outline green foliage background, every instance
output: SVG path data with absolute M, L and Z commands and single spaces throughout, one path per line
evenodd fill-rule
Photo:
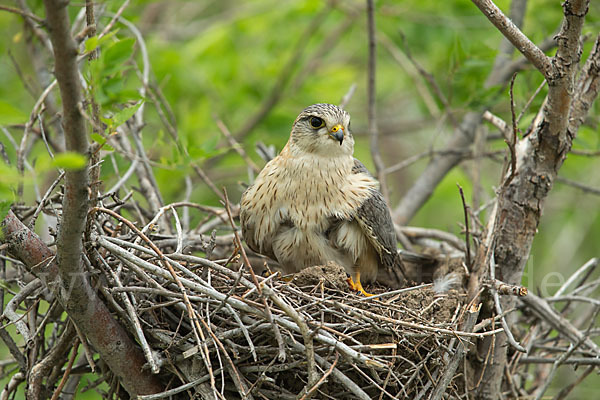
M 293 119 L 305 106 L 318 102 L 338 103 L 354 83 L 357 90 L 346 108 L 352 114 L 357 157 L 373 170 L 366 131 L 366 85 L 367 51 L 366 22 L 363 1 L 326 2 L 317 0 L 205 1 L 135 1 L 125 9 L 123 16 L 138 27 L 145 41 L 151 68 L 151 84 L 158 86 L 172 109 L 180 141 L 189 154 L 180 151 L 161 122 L 154 99 L 139 96 L 140 80 L 137 70 L 143 66 L 139 44 L 126 25 L 116 23 L 113 36 L 101 43 L 88 43 L 89 49 L 99 44 L 103 57 L 93 65 L 84 65 L 84 76 L 93 89 L 108 125 L 122 123 L 123 108 L 144 99 L 146 108 L 143 138 L 166 203 L 183 199 L 186 174 L 194 177 L 192 200 L 198 203 L 218 205 L 218 198 L 191 172 L 190 161 L 199 162 L 219 187 L 226 186 L 232 199 L 237 201 L 249 177 L 244 161 L 232 151 L 214 121 L 220 118 L 235 135 L 272 94 L 280 98 L 269 113 L 242 141 L 242 146 L 261 167 L 264 163 L 253 150 L 258 140 L 279 150 L 285 145 Z M 376 1 L 378 34 L 398 49 L 410 53 L 436 79 L 458 122 L 466 112 L 488 104 L 492 112 L 510 122 L 509 96 L 507 88 L 484 89 L 483 84 L 493 64 L 502 37 L 471 2 L 455 0 L 383 1 Z M 523 284 L 548 296 L 581 264 L 599 254 L 600 218 L 597 196 L 557 183 L 549 196 Z M 442 149 L 453 131 L 448 119 L 432 116 L 416 87 L 426 85 L 409 64 L 399 64 L 385 46 L 379 42 L 377 60 L 377 100 L 380 149 L 388 167 L 422 151 Z M 51 81 L 39 82 L 26 42 L 21 17 L 0 11 L 0 124 L 19 142 L 30 112 L 41 90 Z M 460 182 L 469 197 L 472 193 L 475 168 L 481 175 L 481 205 L 494 196 L 494 186 L 499 182 L 501 162 L 484 159 L 479 166 L 467 160 L 447 176 L 410 225 L 442 229 L 459 235 L 463 212 L 456 184 Z M 31 168 L 23 178 L 25 198 L 15 199 L 14 188 L 19 177 L 12 168 L 0 163 L 0 195 L 2 200 L 34 203 L 35 197 L 34 183 L 42 194 L 58 174 L 42 143 L 38 142 L 30 157 Z M 530 0 L 523 30 L 536 44 L 555 33 L 563 16 L 559 1 Z M 599 159 L 570 155 L 559 175 L 600 189 Z M 409 167 L 388 176 L 392 204 L 396 204 L 428 163 L 425 158 Z M 573 144 L 576 149 L 600 151 L 597 103 Z M 543 79 L 534 70 L 521 71 L 515 84 L 517 114 Z M 584 31 L 593 38 L 600 29 L 600 5 L 592 1 Z M 519 126 L 524 131 L 543 101 L 543 88 Z M 117 181 L 111 161 L 101 166 L 105 190 Z M 299 48 L 303 49 L 278 90 L 274 90 L 283 70 Z M 575 396 L 593 398 L 591 376 Z M 98 4 L 109 13 L 118 11 L 122 1 L 105 1 Z M 15 150 L 3 132 L 0 138 L 14 166 Z M 31 0 L 27 3 L 37 15 L 44 16 L 42 2 Z M 492 140 L 487 143 L 488 150 L 504 149 L 502 140 Z M 563 382 L 573 381 L 569 372 L 557 379 L 555 394 Z M 129 162 L 114 154 L 122 173 Z M 79 3 L 70 7 L 73 18 L 82 10 Z M 509 1 L 495 2 L 507 13 Z M 584 60 L 592 46 L 588 41 L 584 47 Z M 100 26 L 104 26 L 111 17 L 101 17 Z M 218 162 L 206 161 L 216 155 L 222 156 Z M 436 99 L 436 106 L 444 113 L 442 102 Z M 33 89 L 34 95 L 27 92 L 24 82 Z M 492 126 L 485 125 L 491 134 L 497 133 Z

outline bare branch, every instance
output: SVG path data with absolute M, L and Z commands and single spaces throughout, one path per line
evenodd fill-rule
M 550 58 L 544 54 L 542 50 L 533 43 L 491 0 L 472 0 L 473 2 L 492 23 L 539 71 L 548 79 L 553 79 L 554 71 Z
M 1 5 L 0 6 L 0 10 L 20 15 L 23 17 L 29 18 L 38 23 L 43 23 L 44 19 L 39 17 L 36 15 L 32 13 L 22 10 L 7 6 Z
M 378 132 L 376 116 L 376 106 L 375 102 L 376 90 L 376 84 L 375 80 L 376 70 L 376 43 L 375 26 L 374 7 L 373 0 L 367 0 L 367 18 L 368 48 L 369 52 L 368 63 L 368 78 L 367 82 L 368 90 L 367 96 L 368 106 L 368 132 L 370 139 L 370 146 L 371 154 L 375 167 L 375 174 L 380 184 L 380 189 L 385 200 L 389 205 L 389 194 L 386 182 L 385 167 L 379 149 Z
M 588 193 L 596 195 L 600 195 L 600 189 L 569 179 L 564 177 L 559 176 L 556 178 L 556 182 L 557 182 L 570 186 L 574 187 L 586 193 Z
M 516 72 L 511 79 L 509 92 L 510 94 L 511 122 L 512 120 L 512 136 L 510 140 L 505 139 L 505 141 L 508 146 L 510 154 L 510 172 L 508 176 L 503 183 L 504 186 L 508 185 L 513 180 L 517 173 L 517 157 L 515 148 L 517 143 L 518 133 L 517 120 L 515 114 L 515 109 L 514 96 L 513 92 L 514 84 L 517 74 Z

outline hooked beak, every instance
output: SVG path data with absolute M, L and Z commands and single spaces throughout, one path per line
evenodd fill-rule
M 329 135 L 331 138 L 336 140 L 340 143 L 340 147 L 342 145 L 344 138 L 344 130 L 341 124 L 337 124 L 330 130 Z

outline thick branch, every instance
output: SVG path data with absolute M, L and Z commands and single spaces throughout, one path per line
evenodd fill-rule
M 495 258 L 498 267 L 496 272 L 498 279 L 510 285 L 520 283 L 543 210 L 544 203 L 568 152 L 571 148 L 574 132 L 568 131 L 572 102 L 575 96 L 575 86 L 574 81 L 581 52 L 579 42 L 582 27 L 589 0 L 568 1 L 563 2 L 564 18 L 558 38 L 558 50 L 556 56 L 552 58 L 552 72 L 548 75 L 543 70 L 549 85 L 548 100 L 543 110 L 542 118 L 534 120 L 535 127 L 532 134 L 521 140 L 517 147 L 517 172 L 511 182 L 503 185 L 498 195 L 496 216 L 493 225 L 490 229 L 493 238 L 485 244 L 491 247 L 491 256 Z M 492 350 L 491 363 L 486 366 L 479 390 L 479 398 L 490 399 L 498 397 L 506 359 L 506 336 L 502 334 L 497 336 Z M 502 299 L 502 309 L 511 309 L 514 304 L 514 297 L 509 296 Z M 471 282 L 469 286 L 478 286 Z
M 69 315 L 98 351 L 114 373 L 118 376 L 126 389 L 132 396 L 141 393 L 152 393 L 161 389 L 152 376 L 141 376 L 141 367 L 144 359 L 136 345 L 129 339 L 121 326 L 113 319 L 108 310 L 91 287 L 82 267 L 82 238 L 88 210 L 88 173 L 87 165 L 82 169 L 65 171 L 65 191 L 60 229 L 58 234 L 56 260 L 45 266 L 54 273 L 54 277 L 45 277 L 49 282 L 55 284 L 55 291 L 61 303 Z M 67 7 L 69 3 L 63 0 L 45 0 L 46 19 L 53 48 L 55 64 L 54 70 L 59 87 L 63 106 L 62 120 L 65 136 L 66 150 L 87 156 L 88 150 L 88 142 L 85 120 L 80 111 L 82 97 L 77 60 L 78 52 L 77 45 L 70 33 L 70 23 Z M 43 249 L 43 244 L 37 244 L 46 257 L 31 261 L 31 256 L 17 252 L 20 257 L 29 258 L 29 263 L 22 258 L 22 261 L 32 267 L 42 261 L 47 261 L 50 249 Z M 8 233 L 24 232 L 13 215 L 12 224 L 4 226 Z M 40 240 L 33 233 L 25 231 L 30 240 Z M 18 246 L 18 236 L 12 238 L 11 246 Z
M 55 64 L 54 72 L 58 82 L 63 106 L 62 120 L 65 136 L 66 150 L 78 153 L 87 156 L 88 148 L 85 120 L 78 109 L 82 99 L 77 62 L 78 49 L 75 42 L 70 33 L 70 24 L 67 8 L 68 2 L 57 0 L 44 0 L 51 41 L 53 45 Z M 59 273 L 64 284 L 68 284 L 73 274 L 81 274 L 82 236 L 86 221 L 88 202 L 88 175 L 87 166 L 78 170 L 68 170 L 65 175 L 65 194 L 63 202 L 63 213 L 57 243 L 57 254 Z

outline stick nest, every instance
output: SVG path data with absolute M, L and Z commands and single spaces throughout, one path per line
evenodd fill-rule
M 346 398 L 409 397 L 428 395 L 457 346 L 482 333 L 460 332 L 465 310 L 464 293 L 454 290 L 437 295 L 429 284 L 370 299 L 349 291 L 343 267 L 333 264 L 311 267 L 294 276 L 292 280 L 282 279 L 279 272 L 265 277 L 255 274 L 240 258 L 239 236 L 231 234 L 211 238 L 181 234 L 151 235 L 151 223 L 140 231 L 122 217 L 112 214 L 96 231 L 87 249 L 92 270 L 100 281 L 109 305 L 145 350 L 148 372 L 163 374 L 171 391 L 164 394 L 186 397 L 194 394 L 209 398 L 217 392 L 225 398 Z M 448 390 L 465 392 L 460 367 Z M 370 286 L 375 294 L 389 292 L 389 288 Z

